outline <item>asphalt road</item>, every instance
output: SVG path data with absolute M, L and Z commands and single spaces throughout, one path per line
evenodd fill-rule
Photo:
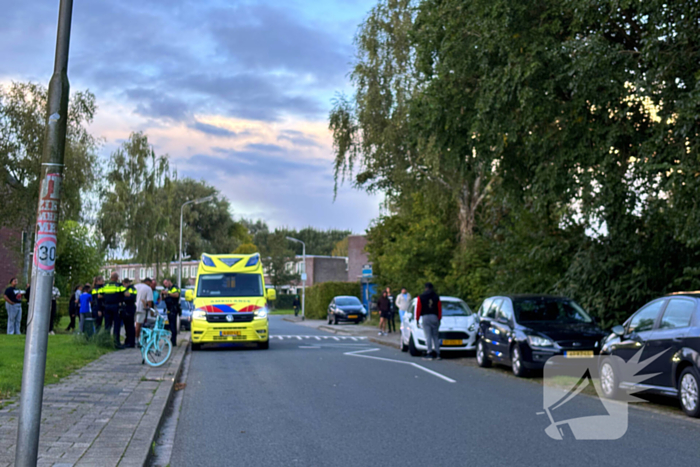
M 370 466 L 445 466 L 562 465 L 569 466 L 646 465 L 690 466 L 700 462 L 700 422 L 688 418 L 630 407 L 628 433 L 615 441 L 580 441 L 566 433 L 565 440 L 553 440 L 544 433 L 550 421 L 543 412 L 543 391 L 540 385 L 510 377 L 499 371 L 461 365 L 449 360 L 426 362 L 393 349 L 365 341 L 334 338 L 329 334 L 284 321 L 273 315 L 270 326 L 271 335 L 298 336 L 272 340 L 269 350 L 226 348 L 193 352 L 171 460 L 171 466 Z M 580 395 L 571 404 L 569 416 L 600 415 L 601 401 Z M 419 364 L 421 368 L 392 360 Z

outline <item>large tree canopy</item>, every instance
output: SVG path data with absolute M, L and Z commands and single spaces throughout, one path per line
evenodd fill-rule
M 371 12 L 356 37 L 357 61 L 351 76 L 357 93 L 351 98 L 339 97 L 329 119 L 336 150 L 336 180 L 353 177 L 355 186 L 387 193 L 389 212 L 371 229 L 369 248 L 382 281 L 414 284 L 428 278 L 473 302 L 490 293 L 519 292 L 554 292 L 570 294 L 603 317 L 623 316 L 652 296 L 697 284 L 700 237 L 700 219 L 696 207 L 700 185 L 699 135 L 700 131 L 700 3 L 627 0 L 584 1 L 522 0 L 382 0 Z M 404 262 L 422 250 L 424 241 L 436 242 L 434 254 L 423 256 L 407 276 Z M 444 238 L 459 246 L 446 256 L 441 253 Z M 428 234 L 424 218 L 435 220 L 436 231 Z
M 0 177 L 2 201 L 0 205 L 0 223 L 28 231 L 32 230 L 35 220 L 38 200 L 39 180 L 45 135 L 47 89 L 39 84 L 14 82 L 5 87 L 0 86 Z M 85 194 L 94 188 L 100 174 L 97 165 L 96 151 L 99 143 L 86 129 L 92 121 L 96 110 L 95 97 L 89 91 L 71 93 L 66 141 L 64 179 L 62 187 L 61 218 L 65 220 L 79 220 L 83 206 L 87 201 Z

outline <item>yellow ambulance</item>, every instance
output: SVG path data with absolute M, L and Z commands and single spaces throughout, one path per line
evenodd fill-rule
M 276 299 L 275 289 L 266 289 L 260 255 L 256 253 L 251 255 L 217 255 L 203 254 L 198 268 L 194 290 L 186 290 L 185 299 L 193 302 L 194 308 L 191 325 L 191 338 L 193 350 L 198 350 L 204 343 L 257 343 L 259 348 L 265 349 L 269 348 L 268 302 Z

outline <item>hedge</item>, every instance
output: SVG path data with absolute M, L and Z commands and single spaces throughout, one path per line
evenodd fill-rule
M 326 319 L 328 306 L 333 298 L 341 295 L 361 297 L 361 288 L 359 282 L 324 282 L 313 286 L 306 289 L 305 308 L 305 316 L 310 319 Z
M 279 294 L 274 302 L 274 308 L 280 310 L 285 310 L 293 308 L 293 303 L 295 296 L 294 294 Z M 299 294 L 300 300 L 301 298 L 301 294 Z
M 8 317 L 4 298 L 0 299 L 0 334 L 6 334 L 7 330 L 7 321 Z M 68 316 L 68 309 L 69 301 L 65 298 L 59 298 L 57 302 L 57 310 L 56 325 L 61 316 Z M 26 334 L 26 326 L 28 311 L 28 301 L 22 301 L 22 322 L 20 328 L 22 334 Z

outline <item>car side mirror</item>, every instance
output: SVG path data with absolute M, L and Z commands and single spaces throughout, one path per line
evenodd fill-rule
M 194 299 L 194 291 L 191 289 L 187 289 L 185 292 L 185 300 L 189 302 L 192 302 Z
M 623 326 L 619 325 L 615 325 L 611 330 L 614 334 L 621 337 L 625 334 L 625 330 Z
M 266 297 L 268 301 L 275 301 L 276 299 L 276 290 L 274 289 L 267 289 L 266 293 Z

